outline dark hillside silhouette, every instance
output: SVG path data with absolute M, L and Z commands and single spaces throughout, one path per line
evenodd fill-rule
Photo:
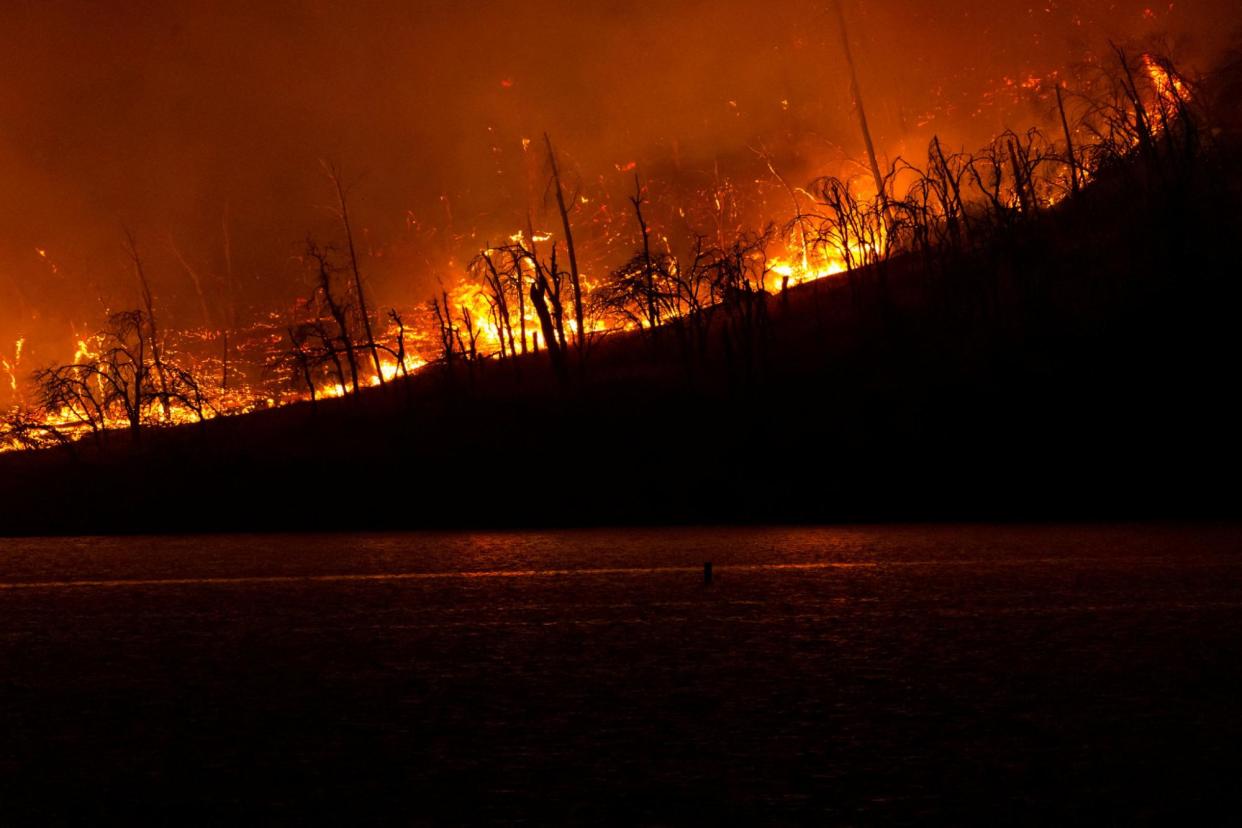
M 1222 164 L 1157 198 L 1134 198 L 1132 175 L 1122 170 L 1041 218 L 932 267 L 914 254 L 780 294 L 733 297 L 703 324 L 704 350 L 685 347 L 694 321 L 600 341 L 590 355 L 590 374 L 569 384 L 544 351 L 499 362 L 450 360 L 443 367 L 347 398 L 146 433 L 140 443 L 112 433 L 106 440 L 0 457 L 0 525 L 8 532 L 65 532 L 580 524 L 645 521 L 818 520 L 861 518 L 1130 516 L 1233 513 L 1231 478 L 1241 459 L 1236 397 L 1239 211 L 1234 167 Z M 556 445 L 580 447 L 581 457 L 558 456 Z
M 1236 263 L 1242 220 L 1234 65 L 1197 91 L 1193 110 L 1179 91 L 1153 109 L 1135 90 L 1130 59 L 1119 52 L 1120 71 L 1095 122 L 1100 139 L 1059 156 L 1039 133 L 1004 133 L 980 153 L 948 155 L 935 140 L 909 194 L 862 203 L 844 182 L 823 178 L 812 186 L 820 211 L 794 219 L 809 244 L 837 245 L 851 266 L 846 274 L 782 290 L 765 257 L 769 229 L 712 247 L 703 241 L 681 262 L 650 248 L 641 180 L 632 198 L 640 247 L 595 299 L 639 322 L 641 331 L 590 340 L 565 331 L 584 319 L 572 243 L 537 246 L 535 234 L 476 259 L 493 312 L 530 301 L 541 324 L 532 349 L 516 345 L 506 309 L 501 359 L 484 359 L 477 347 L 478 321 L 444 295 L 434 302 L 443 359 L 427 371 L 361 388 L 362 363 L 379 359 L 375 335 L 350 320 L 364 305 L 355 260 L 309 245 L 318 321 L 291 331 L 283 360 L 297 383 L 325 365 L 354 395 L 178 428 L 142 429 L 136 400 L 197 399 L 193 381 L 161 363 L 129 359 L 99 370 L 121 383 L 130 364 L 132 428 L 51 449 L 0 456 L 0 529 L 10 533 L 584 524 L 651 522 L 1233 515 L 1231 479 L 1242 459 L 1236 388 L 1240 286 Z M 88 412 L 98 404 L 72 373 L 47 376 L 48 386 Z M 154 322 L 150 306 L 116 335 L 141 349 Z M 1047 165 L 1066 167 L 1069 197 L 1046 206 Z M 334 278 L 352 284 L 356 308 L 334 291 Z M 981 205 L 966 205 L 960 192 L 969 185 L 986 195 Z M 880 246 L 878 234 L 902 241 Z

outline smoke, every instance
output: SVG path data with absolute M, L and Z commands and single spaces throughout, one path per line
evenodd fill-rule
M 423 0 L 419 2 L 289 2 L 9 0 L 0 9 L 0 354 L 25 335 L 27 365 L 69 357 L 73 331 L 96 328 L 105 310 L 135 305 L 137 288 L 121 245 L 123 226 L 134 231 L 144 252 L 159 306 L 174 325 L 192 326 L 285 307 L 305 290 L 294 254 L 308 233 L 331 242 L 336 231 L 319 159 L 333 159 L 354 183 L 351 194 L 367 275 L 380 302 L 420 302 L 480 243 L 520 227 L 528 208 L 542 209 L 541 159 L 532 157 L 544 131 L 551 133 L 576 179 L 625 185 L 619 169 L 694 169 L 752 158 L 756 147 L 778 147 L 785 173 L 799 181 L 821 164 L 861 154 L 830 4 L 811 0 L 689 0 L 665 3 L 615 0 Z M 1148 7 L 1142 2 L 1068 2 L 848 0 L 846 4 L 878 147 L 885 156 L 921 151 L 934 131 L 952 143 L 967 143 L 1037 116 L 1004 91 L 1027 75 L 1065 67 L 1107 41 L 1167 32 L 1190 59 L 1206 62 L 1238 20 L 1231 0 Z

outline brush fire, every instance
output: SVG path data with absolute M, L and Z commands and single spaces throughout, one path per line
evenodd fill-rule
M 586 371 L 590 352 L 609 336 L 642 336 L 661 328 L 706 325 L 735 306 L 775 303 L 784 292 L 826 279 L 844 280 L 903 257 L 932 256 L 981 244 L 999 231 L 1057 208 L 1120 166 L 1142 162 L 1167 164 L 1209 139 L 1194 80 L 1161 54 L 1110 47 L 1068 69 L 1004 80 L 985 100 L 1017 95 L 1033 123 L 1023 130 L 1001 129 L 974 151 L 952 146 L 933 130 L 953 115 L 952 106 L 917 120 L 928 143 L 912 152 L 910 136 L 877 151 L 863 104 L 882 109 L 884 99 L 870 96 L 854 65 L 874 58 L 852 44 L 844 13 L 838 37 L 849 62 L 850 83 L 820 93 L 849 111 L 859 158 L 837 148 L 808 163 L 802 125 L 791 121 L 782 146 L 768 139 L 708 165 L 681 161 L 674 141 L 665 155 L 590 170 L 550 136 L 490 137 L 499 179 L 513 198 L 508 214 L 524 217 L 485 239 L 480 219 L 462 231 L 452 195 L 441 195 L 442 215 L 432 220 L 405 216 L 405 242 L 386 242 L 380 231 L 357 223 L 351 212 L 367 179 L 349 179 L 330 164 L 319 188 L 331 220 L 290 257 L 302 287 L 282 309 L 238 302 L 228 221 L 223 226 L 228 303 L 207 296 L 199 273 L 172 240 L 126 234 L 124 265 L 131 305 L 101 297 L 95 318 L 74 321 L 59 346 L 44 336 L 36 357 L 24 329 L 10 339 L 0 357 L 0 380 L 9 406 L 0 435 L 0 450 L 35 449 L 123 432 L 189 424 L 273 407 L 347 397 L 405 381 L 422 372 L 482 362 L 539 362 L 568 375 L 570 363 Z M 153 248 L 173 250 L 203 324 L 183 326 L 151 283 L 148 256 Z M 395 261 L 437 281 L 433 289 L 375 292 L 372 274 Z M 49 279 L 66 279 L 54 249 L 34 250 Z M 508 78 L 498 84 L 505 95 L 520 93 L 521 83 Z M 27 308 L 25 325 L 36 327 L 39 311 Z M 780 112 L 791 111 L 790 98 L 777 94 Z

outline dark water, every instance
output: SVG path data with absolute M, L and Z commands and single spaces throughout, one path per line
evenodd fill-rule
M 1237 804 L 1242 750 L 1242 531 L 1229 527 L 1085 526 L 634 530 L 531 533 L 0 540 L 0 824 L 76 821 L 478 822 L 489 821 L 658 823 L 1097 822 L 1129 823 L 1215 817 Z M 703 561 L 715 562 L 715 584 L 702 586 Z

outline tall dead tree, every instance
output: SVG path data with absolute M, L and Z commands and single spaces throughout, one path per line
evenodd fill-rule
M 464 355 L 468 363 L 473 364 L 479 360 L 477 345 L 480 332 L 468 307 L 460 304 L 459 311 L 462 325 L 456 329 L 456 333 L 459 352 Z M 463 331 L 467 334 L 464 340 L 461 335 Z
M 569 380 L 565 354 L 566 346 L 563 328 L 563 310 L 560 297 L 561 278 L 556 264 L 556 246 L 554 242 L 550 267 L 545 268 L 538 258 L 533 231 L 528 229 L 530 245 L 525 254 L 533 269 L 532 283 L 529 292 L 529 298 L 539 320 L 546 349 L 557 377 L 563 384 Z M 538 346 L 536 338 L 536 352 Z
M 563 353 L 568 351 L 568 342 L 565 331 L 564 309 L 562 295 L 563 271 L 559 270 L 557 256 L 558 242 L 553 241 L 550 262 L 543 269 L 549 290 L 547 294 L 559 343 Z
M 317 390 L 312 373 L 318 365 L 318 357 L 309 346 L 308 339 L 313 326 L 304 324 L 299 326 L 287 326 L 287 331 L 290 342 L 290 347 L 285 353 L 281 354 L 282 359 L 307 387 L 312 405 L 317 402 Z
M 1136 82 L 1130 60 L 1123 48 L 1110 41 L 1110 45 L 1114 52 L 1121 70 L 1122 89 L 1134 111 L 1135 127 L 1140 146 L 1146 154 L 1151 155 L 1153 151 L 1154 142 L 1152 138 L 1152 130 L 1150 118 L 1147 108 L 1143 101 Z
M 171 420 L 171 405 L 167 379 L 165 375 L 157 325 L 154 310 L 154 301 L 153 296 L 134 234 L 127 227 L 125 231 L 127 246 L 127 251 L 131 259 L 139 284 L 141 296 L 146 312 L 146 321 L 153 361 L 153 366 L 156 377 L 161 405 L 166 420 Z M 137 323 L 141 326 L 142 320 Z
M 795 217 L 791 226 L 797 230 L 799 239 L 802 266 L 804 271 L 810 269 L 809 258 L 809 246 L 806 233 L 806 216 L 803 210 L 797 191 L 778 170 L 775 163 L 765 149 L 757 152 L 773 176 L 789 196 L 793 207 Z M 783 277 L 781 291 L 786 291 L 788 284 L 788 277 Z
M 501 348 L 501 359 L 506 356 L 506 335 L 508 339 L 508 348 L 510 355 L 516 357 L 518 352 L 513 330 L 508 299 L 509 280 L 497 265 L 491 249 L 486 249 L 477 255 L 470 268 L 479 274 L 490 291 L 489 302 L 492 307 Z
M 117 312 L 110 317 L 106 341 L 111 345 L 105 349 L 99 360 L 90 365 L 90 372 L 105 385 L 105 408 L 111 409 L 119 405 L 128 423 L 132 435 L 136 440 L 140 435 L 144 407 L 152 395 L 148 384 L 150 375 L 146 355 L 150 343 L 148 322 L 141 310 Z
M 883 211 L 887 216 L 888 210 L 884 178 L 880 169 L 867 117 L 843 8 L 840 0 L 832 0 L 839 25 L 842 47 L 849 69 L 852 102 L 858 118 L 868 158 L 870 168 Z
M 555 369 L 560 373 L 562 354 L 556 335 L 551 315 L 546 300 L 548 290 L 545 279 L 535 278 L 530 288 L 530 299 L 539 320 L 545 345 Z
M 518 302 L 518 316 L 521 354 L 526 355 L 528 351 L 528 339 L 526 314 L 527 292 L 525 281 L 524 271 L 526 260 L 526 252 L 522 244 L 511 244 L 504 249 L 510 260 L 510 264 L 508 273 L 515 291 Z
M 210 312 L 200 277 L 195 269 L 187 260 L 176 243 L 175 239 L 170 232 L 168 239 L 169 246 L 180 264 L 190 278 L 198 299 L 204 327 L 211 329 L 214 325 L 213 316 Z
M 642 270 L 648 325 L 654 331 L 659 324 L 659 312 L 655 270 L 653 266 L 650 244 L 650 230 L 643 213 L 642 208 L 644 201 L 642 185 L 638 174 L 635 173 L 635 195 L 629 199 L 633 205 L 641 234 L 642 248 Z
M 965 208 L 961 191 L 961 177 L 965 174 L 960 162 L 951 165 L 944 152 L 938 135 L 934 135 L 929 146 L 928 157 L 928 173 L 923 179 L 931 184 L 939 200 L 949 239 L 955 249 L 961 245 L 963 224 L 969 233 L 969 215 Z
M 459 339 L 454 322 L 452 318 L 451 307 L 447 292 L 442 290 L 441 297 L 433 297 L 429 305 L 436 321 L 441 348 L 441 357 L 445 365 L 450 381 L 453 377 L 453 365 Z
M 317 283 L 316 298 L 327 306 L 328 310 L 338 329 L 336 338 L 325 336 L 325 345 L 334 355 L 336 347 L 334 339 L 338 340 L 346 356 L 349 368 L 352 388 L 355 394 L 359 391 L 359 376 L 355 344 L 349 329 L 347 308 L 342 305 L 333 292 L 331 279 L 333 270 L 327 250 L 320 248 L 312 241 L 307 241 L 307 256 L 313 263 Z
M 549 135 L 545 133 L 545 141 L 552 173 L 556 199 L 562 222 L 568 254 L 570 268 L 569 272 L 573 294 L 575 318 L 577 326 L 575 342 L 580 354 L 584 350 L 586 339 L 586 332 L 580 276 L 576 252 L 569 215 L 569 209 L 566 203 L 558 161 Z
M 564 331 L 563 280 L 563 273 L 559 268 L 557 262 L 557 242 L 553 243 L 550 262 L 546 264 L 540 261 L 531 219 L 528 213 L 527 233 L 529 244 L 526 255 L 534 271 L 533 280 L 538 285 L 553 322 L 554 341 L 558 343 L 563 357 L 569 346 Z
M 1015 142 L 1015 136 L 1010 132 L 1005 138 L 1006 149 L 1008 153 L 1013 171 L 1015 193 L 1017 197 L 1022 213 L 1028 215 L 1033 212 L 1036 204 L 1029 179 L 1027 168 L 1020 158 Z
M 396 309 L 390 309 L 389 314 L 389 319 L 397 326 L 397 349 L 395 356 L 400 370 L 404 378 L 408 378 L 409 374 L 406 362 L 406 358 L 407 354 L 405 345 L 406 331 L 403 319 Z
M 228 307 L 226 314 L 226 323 L 224 327 L 223 346 L 222 389 L 228 391 L 230 353 L 228 332 L 237 327 L 236 298 L 233 274 L 232 249 L 228 205 L 226 201 L 223 211 L 221 222 L 227 298 Z
M 1070 172 L 1071 194 L 1077 195 L 1080 188 L 1078 164 L 1072 135 L 1067 116 L 1063 96 L 1063 83 L 1058 80 L 1055 88 L 1058 110 L 1066 144 L 1066 158 Z
M 360 270 L 348 210 L 346 192 L 337 169 L 334 165 L 324 162 L 324 167 L 335 190 L 338 202 L 338 215 L 341 221 L 346 238 L 349 257 L 359 315 L 362 321 L 367 347 L 372 357 L 374 369 L 380 385 L 384 384 L 383 373 L 377 345 L 374 336 L 360 274 Z
M 95 435 L 122 422 L 127 425 L 132 438 L 138 440 L 145 424 L 152 422 L 151 411 L 156 402 L 169 409 L 175 402 L 180 412 L 191 411 L 202 423 L 209 412 L 215 412 L 197 379 L 188 371 L 169 361 L 162 362 L 161 377 L 157 378 L 153 355 L 152 330 L 145 310 L 134 309 L 109 314 L 107 328 L 95 337 L 100 352 L 96 354 L 78 352 L 74 363 L 38 370 L 34 376 L 40 395 L 40 403 L 45 419 L 68 420 L 69 427 L 88 427 Z M 163 422 L 169 422 L 169 415 L 165 412 Z

